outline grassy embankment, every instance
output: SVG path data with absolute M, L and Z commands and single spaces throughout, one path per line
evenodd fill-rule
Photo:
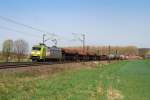
M 5 74 L 0 73 L 0 100 L 150 100 L 150 60 L 143 60 L 139 61 L 123 61 L 118 63 L 114 63 L 109 65 L 106 65 L 102 67 L 98 66 L 95 68 L 87 68 L 89 69 L 83 68 L 82 69 L 75 71 L 70 71 L 54 74 L 38 76 L 31 73 L 25 72 L 19 72 L 12 74 L 13 73 L 9 74 L 9 73 Z

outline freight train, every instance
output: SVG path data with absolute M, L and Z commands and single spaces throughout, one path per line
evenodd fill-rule
M 110 57 L 106 55 L 99 55 L 86 52 L 80 52 L 76 50 L 73 50 L 65 48 L 59 48 L 55 46 L 49 47 L 44 44 L 38 44 L 40 45 L 36 45 L 32 47 L 31 57 L 32 61 L 91 61 L 102 60 L 106 60 L 110 59 Z

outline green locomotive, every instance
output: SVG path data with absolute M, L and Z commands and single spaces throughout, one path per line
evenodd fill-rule
M 57 46 L 49 47 L 44 44 L 38 44 L 40 45 L 36 45 L 32 47 L 31 57 L 32 61 L 39 61 L 54 60 L 58 60 L 62 59 L 62 54 L 61 49 L 56 47 Z

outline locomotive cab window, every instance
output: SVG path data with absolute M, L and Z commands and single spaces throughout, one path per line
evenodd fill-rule
M 32 50 L 35 50 L 40 51 L 42 49 L 39 47 L 33 47 Z

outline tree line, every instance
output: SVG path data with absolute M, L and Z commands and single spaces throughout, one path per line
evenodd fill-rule
M 19 62 L 23 59 L 25 59 L 27 57 L 29 49 L 29 45 L 28 44 L 25 40 L 19 39 L 15 41 L 14 41 L 10 39 L 6 40 L 3 42 L 3 43 L 1 55 L 3 59 L 7 62 L 14 60 L 17 60 Z
M 19 62 L 25 59 L 29 58 L 29 46 L 27 42 L 25 40 L 19 39 L 15 41 L 14 41 L 10 39 L 3 41 L 2 50 L 2 52 L 0 52 L 0 59 L 2 59 L 6 61 L 6 62 L 13 61 L 17 61 Z M 83 51 L 83 47 L 64 47 L 70 49 L 72 51 L 74 50 L 80 52 L 85 52 L 90 54 L 103 55 L 115 54 L 122 55 L 127 55 L 125 56 L 132 55 L 139 55 L 139 49 L 135 46 L 126 46 L 122 47 L 118 46 L 85 46 L 84 50 Z
M 126 56 L 133 55 L 138 55 L 138 48 L 135 46 L 121 46 L 123 47 L 119 46 L 101 46 L 91 47 L 89 46 L 87 50 L 87 51 L 95 53 L 99 55 L 107 55 L 111 54 L 126 55 Z
M 140 54 L 139 53 L 139 51 L 137 47 L 135 46 L 123 46 L 125 47 L 117 46 L 86 46 L 83 51 L 83 47 L 65 47 L 71 50 L 77 51 L 80 52 L 85 52 L 90 54 L 103 55 L 115 54 L 122 55 L 127 55 L 125 56 L 134 55 L 132 56 Z

